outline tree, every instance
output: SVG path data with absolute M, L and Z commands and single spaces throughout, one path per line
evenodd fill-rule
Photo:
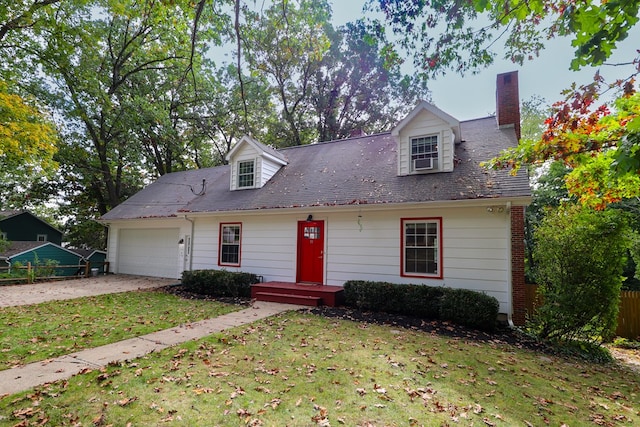
M 569 194 L 566 181 L 572 170 L 563 160 L 546 161 L 543 165 L 534 169 L 530 175 L 533 181 L 532 200 L 525 213 L 525 235 L 527 262 L 526 274 L 529 280 L 535 282 L 534 273 L 537 266 L 534 260 L 533 254 L 536 244 L 534 233 L 549 212 L 553 212 L 560 206 L 564 204 L 575 204 L 578 200 L 578 196 Z M 550 114 L 543 99 L 536 97 L 522 102 L 522 144 L 529 144 L 529 141 L 539 141 L 545 130 L 544 122 Z M 640 260 L 638 251 L 632 243 L 629 253 L 626 257 L 627 261 L 623 271 L 623 289 L 635 289 L 639 287 L 640 281 L 636 278 L 640 273 L 636 260 Z M 630 219 L 639 218 L 638 199 L 627 199 L 623 202 L 610 204 L 607 209 L 615 209 L 625 212 L 631 213 Z M 630 228 L 636 232 L 640 229 L 640 219 L 628 221 Z
M 527 278 L 531 283 L 535 283 L 535 277 L 536 263 L 533 256 L 536 247 L 535 230 L 541 224 L 548 213 L 556 209 L 563 203 L 574 203 L 576 199 L 569 196 L 565 181 L 565 177 L 571 171 L 561 162 L 553 162 L 543 167 L 539 168 L 532 191 L 532 200 L 525 213 L 525 248 L 527 259 L 526 272 Z
M 36 102 L 32 99 L 27 100 L 14 93 L 9 93 L 7 82 L 0 81 L 0 208 L 20 206 L 19 193 L 28 194 L 27 190 L 43 178 L 51 175 L 57 167 L 53 157 L 57 150 L 57 129 L 50 119 L 46 115 L 42 114 Z
M 309 123 L 312 117 L 310 106 L 308 102 L 311 89 L 311 81 L 330 45 L 326 32 L 330 15 L 330 8 L 326 0 L 319 1 L 305 0 L 294 1 L 280 0 L 275 2 L 261 14 L 245 9 L 245 24 L 242 30 L 242 41 L 248 64 L 253 73 L 263 73 L 272 85 L 273 93 L 281 112 L 282 127 L 271 132 L 275 134 L 274 142 L 279 146 L 308 144 L 315 139 L 313 128 Z
M 19 0 L 10 1 L 0 9 L 0 43 L 6 37 L 9 32 L 21 30 L 33 26 L 35 17 L 38 11 L 51 5 L 59 2 L 62 0 L 35 0 L 31 1 Z
M 622 212 L 616 210 L 596 211 L 575 205 L 567 205 L 550 212 L 535 231 L 537 243 L 533 254 L 537 264 L 536 274 L 543 305 L 537 309 L 530 325 L 541 339 L 560 341 L 581 340 L 596 343 L 609 339 L 615 331 L 625 257 L 630 241 L 629 229 Z
M 368 28 L 361 20 L 336 29 L 330 24 L 331 10 L 326 1 L 277 1 L 260 14 L 246 7 L 242 9 L 244 18 L 236 36 L 241 38 L 245 72 L 240 79 L 241 92 L 244 96 L 244 107 L 249 115 L 255 114 L 254 99 L 249 100 L 246 88 L 256 81 L 268 83 L 271 91 L 271 104 L 279 110 L 280 120 L 265 121 L 267 130 L 262 141 L 277 146 L 297 145 L 348 137 L 355 130 L 378 132 L 386 129 L 414 106 L 419 99 L 428 97 L 427 88 L 410 77 L 401 73 L 399 60 L 393 54 L 379 29 Z M 370 35 L 371 30 L 377 32 L 376 37 Z
M 551 113 L 551 109 L 545 99 L 537 95 L 533 95 L 530 99 L 521 101 L 521 140 L 539 140 L 545 129 L 545 122 Z
M 561 36 L 569 37 L 576 50 L 570 66 L 574 71 L 585 65 L 602 65 L 639 19 L 640 0 L 617 0 L 602 2 L 588 0 L 583 2 L 540 0 L 527 1 L 515 0 L 504 1 L 438 2 L 383 0 L 369 0 L 370 7 L 378 6 L 400 38 L 400 47 L 414 53 L 414 62 L 422 69 L 425 76 L 433 76 L 451 69 L 460 72 L 473 71 L 492 62 L 496 54 L 491 49 L 499 37 L 504 36 L 505 56 L 517 63 L 534 58 L 543 47 L 545 39 Z M 570 87 L 564 100 L 554 105 L 552 117 L 547 121 L 547 128 L 540 140 L 528 142 L 515 149 L 506 151 L 487 165 L 495 168 L 510 167 L 515 169 L 526 164 L 543 162 L 549 159 L 560 159 L 574 170 L 567 177 L 569 191 L 579 197 L 582 203 L 601 209 L 610 203 L 640 195 L 640 97 L 636 93 L 634 77 L 640 72 L 640 57 L 636 57 L 623 64 L 631 67 L 628 79 L 606 84 L 597 74 L 593 83 Z M 597 104 L 599 94 L 614 87 L 622 88 L 614 106 L 614 114 L 609 106 Z M 480 17 L 488 20 L 488 24 L 474 29 Z
M 429 96 L 426 88 L 409 76 L 401 75 L 400 62 L 387 57 L 385 53 L 386 42 L 370 35 L 363 21 L 356 21 L 330 33 L 331 47 L 324 57 L 312 80 L 311 103 L 315 111 L 318 140 L 325 141 L 349 137 L 353 131 L 363 131 L 367 133 L 377 133 L 388 129 L 396 123 L 414 107 L 420 99 L 425 99 Z
M 271 99 L 271 87 L 263 76 L 255 73 L 243 74 L 243 70 L 238 70 L 236 65 L 229 65 L 219 69 L 215 77 L 210 79 L 204 86 L 204 92 L 208 94 L 208 101 L 202 104 L 193 118 L 193 126 L 201 133 L 205 135 L 211 146 L 211 152 L 203 150 L 195 155 L 196 167 L 202 167 L 208 164 L 223 164 L 227 153 L 231 150 L 232 145 L 244 135 L 249 134 L 262 141 L 269 140 L 268 134 L 272 123 L 278 122 L 277 110 Z M 209 161 L 203 161 L 203 156 L 210 156 Z
M 195 12 L 190 1 L 125 0 L 107 1 L 66 0 L 62 2 L 34 2 L 39 6 L 27 15 L 28 3 L 24 1 L 16 4 L 16 14 L 22 16 L 19 26 L 13 24 L 0 45 L 3 57 L 13 59 L 0 65 L 0 74 L 53 110 L 61 125 L 61 147 L 55 158 L 62 164 L 55 180 L 40 188 L 58 191 L 56 202 L 61 203 L 61 212 L 68 221 L 68 234 L 75 243 L 99 234 L 100 225 L 90 222 L 141 188 L 149 179 L 172 171 L 192 167 L 195 163 L 210 166 L 206 134 L 193 125 L 202 107 L 214 94 L 198 91 L 207 78 L 202 75 L 213 68 L 202 60 L 206 46 L 221 43 L 227 19 L 212 7 L 202 12 L 197 40 L 191 43 L 190 32 Z
M 623 95 L 615 101 L 616 110 L 613 114 L 605 104 L 593 110 L 591 106 L 595 99 L 594 88 L 587 91 L 572 92 L 572 100 L 555 104 L 553 117 L 547 120 L 547 128 L 540 140 L 526 140 L 518 146 L 505 151 L 499 156 L 487 164 L 492 167 L 511 167 L 515 171 L 524 164 L 540 164 L 548 160 L 561 160 L 573 170 L 566 177 L 567 187 L 570 193 L 578 197 L 580 202 L 597 209 L 602 209 L 608 205 L 629 198 L 640 197 L 640 93 L 631 91 Z
M 451 70 L 462 73 L 473 71 L 492 63 L 496 55 L 497 40 L 503 38 L 504 57 L 520 64 L 538 55 L 546 40 L 557 37 L 571 37 L 571 42 L 576 51 L 570 65 L 574 71 L 585 65 L 601 65 L 611 54 L 617 44 L 628 36 L 628 30 L 636 24 L 639 18 L 640 0 L 613 0 L 604 2 L 588 0 L 582 2 L 546 0 L 513 0 L 501 1 L 475 0 L 467 2 L 441 0 L 429 2 L 422 0 L 368 0 L 367 7 L 382 12 L 388 24 L 398 40 L 398 47 L 413 55 L 414 65 L 430 77 Z

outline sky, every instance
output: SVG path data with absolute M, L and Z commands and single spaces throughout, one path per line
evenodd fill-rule
M 561 38 L 548 41 L 540 56 L 520 66 L 498 56 L 492 66 L 481 70 L 479 74 L 461 76 L 452 72 L 444 76 L 440 76 L 428 85 L 431 91 L 432 103 L 445 112 L 460 120 L 479 118 L 495 113 L 495 86 L 497 74 L 518 70 L 520 101 L 528 100 L 537 95 L 545 99 L 549 105 L 564 98 L 561 92 L 570 87 L 572 82 L 579 84 L 586 84 L 592 81 L 597 68 L 585 68 L 578 72 L 569 71 L 570 62 L 574 55 L 569 39 Z M 361 17 L 364 0 L 333 0 L 334 25 L 339 25 Z M 615 63 L 628 61 L 637 55 L 636 50 L 640 48 L 640 25 L 636 25 L 624 42 L 620 44 L 608 62 Z M 629 76 L 629 68 L 602 66 L 599 71 L 608 81 Z

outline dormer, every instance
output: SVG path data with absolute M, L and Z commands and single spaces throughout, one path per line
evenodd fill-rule
M 454 146 L 461 141 L 460 125 L 458 120 L 429 103 L 422 101 L 392 130 L 392 134 L 395 138 L 397 143 L 398 171 L 399 176 L 453 171 L 454 165 Z
M 252 189 L 261 188 L 283 166 L 287 164 L 285 157 L 280 153 L 274 149 L 259 142 L 249 136 L 245 135 L 234 146 L 230 151 L 225 158 L 228 162 L 231 168 L 230 179 L 230 190 L 235 190 Z

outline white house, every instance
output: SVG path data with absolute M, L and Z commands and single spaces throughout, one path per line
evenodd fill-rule
M 357 279 L 465 288 L 484 292 L 499 299 L 501 312 L 518 323 L 524 322 L 524 209 L 530 200 L 530 189 L 525 172 L 512 177 L 508 171 L 486 171 L 480 164 L 519 142 L 519 109 L 517 71 L 497 76 L 497 115 L 461 122 L 430 104 L 422 102 L 390 132 L 276 150 L 246 136 L 235 145 L 227 157 L 228 165 L 165 175 L 102 217 L 101 221 L 109 227 L 108 260 L 115 273 L 180 278 L 182 271 L 196 269 L 225 269 L 256 273 L 266 281 L 342 286 L 345 281 Z

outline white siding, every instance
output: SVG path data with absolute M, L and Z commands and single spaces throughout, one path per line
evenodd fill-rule
M 295 281 L 297 226 L 297 221 L 306 219 L 293 214 L 287 215 L 235 215 L 227 217 L 205 218 L 197 218 L 195 224 L 193 258 L 193 269 L 221 268 L 218 263 L 219 224 L 225 222 L 242 222 L 241 251 L 241 267 L 223 267 L 231 271 L 243 271 L 250 272 L 263 276 L 266 281 Z
M 439 143 L 439 157 L 438 161 L 439 167 L 437 171 L 443 172 L 453 171 L 454 144 L 453 141 L 453 134 L 450 125 L 429 111 L 424 110 L 419 113 L 413 119 L 399 134 L 398 149 L 398 174 L 402 176 L 407 175 L 412 173 L 410 167 L 410 138 L 415 137 L 437 135 Z
M 281 165 L 267 159 L 263 157 L 259 163 L 261 164 L 261 174 L 259 180 L 259 186 L 261 187 L 269 181 L 281 167 Z
M 373 206 L 360 211 L 312 212 L 315 220 L 325 220 L 325 284 L 341 285 L 348 280 L 371 280 L 395 283 L 412 283 L 473 289 L 496 297 L 500 301 L 501 312 L 509 313 L 511 308 L 510 291 L 510 233 L 508 213 L 487 212 L 486 207 L 406 210 L 377 210 Z M 264 213 L 223 216 L 199 217 L 195 219 L 193 269 L 217 268 L 219 222 L 242 222 L 241 267 L 224 267 L 229 270 L 251 272 L 263 276 L 265 281 L 296 281 L 296 267 L 297 223 L 310 213 Z M 426 279 L 401 276 L 401 225 L 401 218 L 441 217 L 443 228 L 443 279 Z

